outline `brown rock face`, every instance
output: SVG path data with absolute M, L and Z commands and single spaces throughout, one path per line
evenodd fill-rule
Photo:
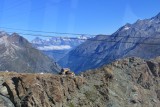
M 79 86 L 83 85 L 83 81 L 81 77 L 71 78 L 73 77 L 62 77 L 57 75 L 47 74 L 44 75 L 40 74 L 28 74 L 6 73 L 1 73 L 0 75 L 2 76 L 4 80 L 3 87 L 6 87 L 8 92 L 8 95 L 6 95 L 13 103 L 15 106 L 16 107 L 43 107 L 58 106 L 56 107 L 62 106 L 62 103 L 65 102 L 66 96 L 67 95 L 71 94 L 77 91 L 77 87 L 81 87 Z
M 159 81 L 160 83 L 159 73 L 160 69 L 159 67 L 160 61 L 157 57 L 155 60 L 145 61 L 141 59 L 137 58 L 129 58 L 117 61 L 109 65 L 94 70 L 90 70 L 81 74 L 83 76 L 74 76 L 76 77 L 47 74 L 28 74 L 8 73 L 0 72 L 0 104 L 5 107 L 159 107 L 160 103 L 160 86 Z

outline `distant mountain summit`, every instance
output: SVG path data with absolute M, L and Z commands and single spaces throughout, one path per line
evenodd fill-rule
M 153 18 L 155 19 L 156 18 L 160 20 L 160 13 L 159 13 Z
M 28 41 L 21 36 L 16 33 L 14 33 L 10 35 L 4 32 L 0 32 L 0 71 L 8 71 L 25 72 L 45 72 L 56 73 L 60 71 L 60 69 L 58 65 L 43 54 L 38 50 L 31 46 L 33 45 L 28 42 Z
M 37 37 L 33 40 L 30 42 L 39 50 L 40 50 L 53 59 L 55 59 L 57 61 L 61 59 L 63 57 L 71 50 L 78 46 L 84 42 L 88 39 L 92 37 L 85 36 L 73 37 L 58 37 L 54 36 L 56 37 L 52 37 L 48 39 L 42 39 L 38 37 Z
M 65 48 L 62 48 L 66 46 L 70 47 L 71 48 L 66 48 L 67 51 L 68 50 L 77 46 L 87 40 L 89 37 L 81 36 L 79 37 L 52 37 L 48 39 L 42 39 L 38 37 L 37 37 L 33 40 L 31 41 L 33 45 L 34 44 L 38 49 L 43 50 L 64 50 Z M 51 48 L 47 48 L 47 46 L 49 47 Z M 57 45 L 57 49 L 56 47 Z
M 118 29 L 116 32 L 109 36 L 101 35 L 98 36 L 92 39 L 85 42 L 70 52 L 61 60 L 59 62 L 62 66 L 69 67 L 73 70 L 77 72 L 84 71 L 84 70 L 96 68 L 103 65 L 111 62 L 117 59 L 120 59 L 124 57 L 128 57 L 133 56 L 140 57 L 146 59 L 152 58 L 156 57 L 160 55 L 160 13 L 157 15 L 149 19 L 139 20 L 132 24 L 127 24 Z

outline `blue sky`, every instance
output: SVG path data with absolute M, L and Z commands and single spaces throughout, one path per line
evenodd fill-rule
M 115 32 L 118 28 L 122 26 L 126 23 L 132 23 L 139 19 L 149 18 L 154 16 L 160 12 L 160 0 L 0 0 L 0 26 L 5 27 L 23 29 L 37 30 L 57 32 L 69 32 L 74 33 L 97 34 L 111 34 Z M 4 30 L 10 32 L 18 32 L 31 33 L 22 31 L 5 29 L 0 27 L 0 30 Z M 30 40 L 34 38 L 30 36 L 24 36 Z M 46 34 L 48 35 L 59 36 L 54 34 Z M 75 36 L 73 35 L 67 35 L 70 36 Z M 62 36 L 64 35 L 59 35 Z

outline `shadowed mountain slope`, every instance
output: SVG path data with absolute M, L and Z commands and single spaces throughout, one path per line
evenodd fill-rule
M 120 59 L 126 57 L 134 56 L 143 58 L 148 59 L 156 57 L 160 55 L 160 14 L 158 14 L 158 15 L 149 19 L 139 20 L 133 24 L 127 24 L 122 27 L 119 29 L 113 34 L 109 36 L 101 35 L 87 41 L 76 48 L 70 52 L 63 58 L 59 61 L 60 65 L 67 67 L 71 67 L 70 68 L 77 73 L 78 73 L 85 70 L 90 69 L 96 68 L 108 63 L 112 62 L 118 59 Z
M 60 71 L 60 69 L 58 65 L 46 56 L 43 54 L 38 50 L 33 47 L 32 46 L 28 41 L 19 35 L 15 33 L 11 35 L 6 34 L 8 33 L 2 32 L 0 34 L 0 71 L 5 71 L 5 70 L 9 71 L 24 72 L 47 72 L 56 73 Z

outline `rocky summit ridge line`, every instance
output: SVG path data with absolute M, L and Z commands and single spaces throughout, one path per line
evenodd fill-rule
M 145 60 L 138 58 L 130 58 L 119 60 L 110 64 L 94 70 L 90 70 L 83 73 L 79 76 L 72 77 L 68 76 L 64 76 L 51 74 L 30 74 L 20 73 L 22 74 L 14 73 L 6 73 L 0 72 L 0 101 L 1 106 L 6 107 L 159 107 L 160 103 L 160 66 L 159 68 L 160 62 L 160 57 L 150 60 Z

